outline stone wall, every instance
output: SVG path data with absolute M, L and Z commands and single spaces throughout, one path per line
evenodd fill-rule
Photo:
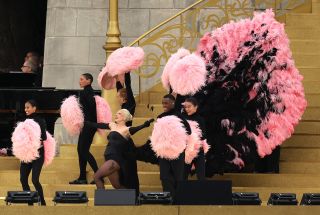
M 46 28 L 45 49 L 44 63 L 43 86 L 48 87 L 55 87 L 59 89 L 75 89 L 79 88 L 78 83 L 79 75 L 85 72 L 91 72 L 96 78 L 105 60 L 105 53 L 102 47 L 105 43 L 108 18 L 108 12 L 109 0 L 48 0 L 48 4 Z M 142 34 L 165 19 L 175 14 L 182 9 L 196 1 L 194 0 L 119 0 L 119 16 L 122 44 L 127 45 Z M 133 86 L 137 85 L 137 77 L 133 75 Z M 93 85 L 97 90 L 98 88 L 96 80 Z

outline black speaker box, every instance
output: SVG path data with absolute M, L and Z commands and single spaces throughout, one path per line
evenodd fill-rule
M 233 205 L 261 205 L 261 200 L 258 193 L 239 193 L 237 192 L 232 194 Z
M 33 191 L 8 191 L 7 194 L 7 196 L 5 200 L 7 205 L 13 203 L 30 203 L 28 204 L 38 203 L 38 204 L 40 203 L 40 199 L 38 193 L 39 192 Z
M 136 190 L 134 189 L 120 189 L 110 190 L 106 190 L 100 189 L 102 190 L 95 190 L 95 194 L 94 203 L 95 206 L 117 205 L 136 205 Z
M 80 203 L 86 203 L 88 202 L 88 198 L 86 192 L 84 191 L 56 191 L 55 197 L 54 197 L 53 201 L 56 203 L 73 203 L 71 204 Z
M 300 205 L 320 205 L 320 193 L 304 193 L 300 203 Z
M 217 181 L 219 180 L 205 180 L 203 181 L 184 181 L 179 183 L 176 191 L 176 195 L 174 199 L 174 204 L 181 205 L 232 205 L 232 182 L 225 180 Z
M 292 193 L 271 193 L 270 197 L 267 204 L 270 205 L 297 205 L 298 203 L 297 199 L 296 198 L 296 194 Z
M 143 192 L 139 194 L 138 199 L 138 203 L 141 204 L 172 204 L 173 200 L 170 194 L 170 192 Z

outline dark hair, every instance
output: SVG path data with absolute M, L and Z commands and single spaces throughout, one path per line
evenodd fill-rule
M 120 97 L 124 99 L 125 100 L 127 100 L 127 93 L 126 88 L 121 88 L 118 92 Z
M 28 103 L 33 107 L 38 107 L 38 105 L 36 101 L 32 99 L 28 100 L 24 103 Z
M 81 75 L 83 76 L 88 80 L 90 80 L 90 85 L 93 81 L 93 76 L 89 73 L 85 73 Z
M 39 53 L 35 51 L 29 51 L 28 53 L 27 51 L 27 55 L 29 53 L 33 56 L 40 57 Z
M 174 101 L 175 101 L 175 97 L 171 94 L 168 94 L 162 97 L 165 99 L 166 98 L 171 100 Z
M 195 106 L 199 106 L 198 100 L 196 98 L 192 97 L 189 97 L 185 99 L 185 102 L 188 102 L 194 105 Z

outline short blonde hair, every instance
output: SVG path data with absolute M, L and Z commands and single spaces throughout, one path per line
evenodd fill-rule
M 118 112 L 122 113 L 125 117 L 125 121 L 128 122 L 128 121 L 132 121 L 132 115 L 130 113 L 127 109 L 120 109 Z

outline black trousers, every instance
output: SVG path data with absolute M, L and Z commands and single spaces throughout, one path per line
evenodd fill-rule
M 198 180 L 205 180 L 205 157 L 203 149 L 201 149 L 198 154 L 198 156 L 190 163 L 192 164 L 185 164 L 185 179 L 187 180 L 190 173 L 191 173 L 191 169 L 193 164 L 195 165 L 195 170 L 197 177 Z
M 82 131 L 79 136 L 78 144 L 77 148 L 79 160 L 80 174 L 79 179 L 81 180 L 85 180 L 86 178 L 86 171 L 87 161 L 89 164 L 95 173 L 98 169 L 97 163 L 95 159 L 91 153 L 89 152 L 92 142 L 92 141 L 96 131 L 96 128 L 92 128 L 85 125 L 82 130 Z
M 45 201 L 42 187 L 39 181 L 39 179 L 41 171 L 44 161 L 44 147 L 39 148 L 39 153 L 40 157 L 37 159 L 29 163 L 24 163 L 22 162 L 20 166 L 20 180 L 24 191 L 30 191 L 30 187 L 28 182 L 28 178 L 30 174 L 30 173 L 32 169 L 32 182 L 34 186 L 40 197 L 41 203 L 43 205 L 45 205 Z
M 280 146 L 277 146 L 270 155 L 268 155 L 263 158 L 261 158 L 258 156 L 255 166 L 255 171 L 259 173 L 279 173 L 279 169 L 280 153 Z
M 170 192 L 173 198 L 175 197 L 176 189 L 179 182 L 184 180 L 185 164 L 185 156 L 184 152 L 180 154 L 180 156 L 175 160 L 169 160 L 160 158 L 159 160 L 160 170 L 160 178 L 162 183 L 163 191 Z

